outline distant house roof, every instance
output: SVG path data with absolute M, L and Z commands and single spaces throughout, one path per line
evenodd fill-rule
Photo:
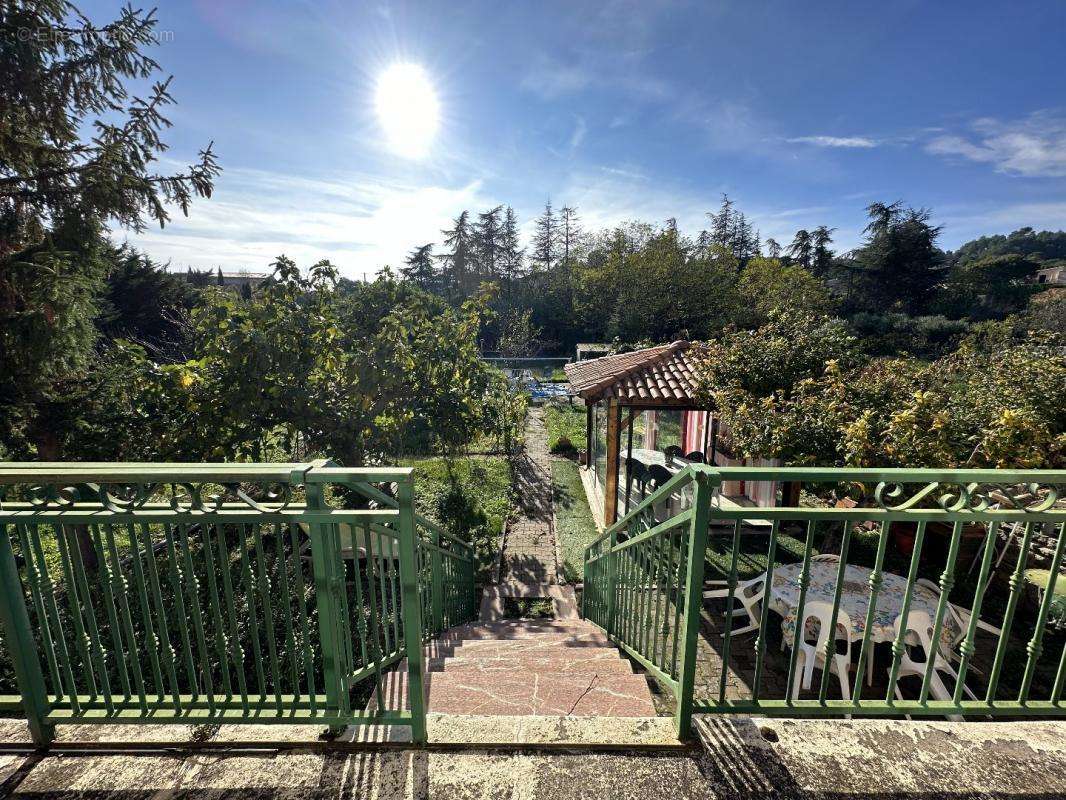
M 695 398 L 693 367 L 699 346 L 686 341 L 677 341 L 672 343 L 630 352 L 566 364 L 564 368 L 571 385 L 571 392 L 589 401 L 615 397 L 624 405 L 671 406 L 687 408 L 702 408 Z

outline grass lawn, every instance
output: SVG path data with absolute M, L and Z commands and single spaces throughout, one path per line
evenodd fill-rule
M 415 469 L 415 496 L 417 511 L 440 524 L 448 530 L 473 542 L 478 560 L 480 581 L 486 580 L 497 556 L 503 525 L 510 508 L 510 466 L 506 458 L 499 456 L 470 456 L 449 460 L 438 456 L 406 460 L 401 464 Z
M 588 504 L 577 465 L 568 459 L 552 458 L 552 471 L 554 506 L 557 536 L 564 574 L 569 581 L 576 582 L 582 580 L 584 550 L 597 536 L 598 532 Z
M 584 407 L 576 406 L 572 408 L 567 404 L 550 404 L 545 406 L 544 413 L 544 418 L 548 441 L 549 451 L 554 453 L 575 450 L 584 446 L 586 431 L 586 413 Z M 562 439 L 568 440 L 573 447 L 569 448 L 559 445 Z

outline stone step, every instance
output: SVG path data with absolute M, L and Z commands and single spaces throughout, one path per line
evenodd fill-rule
M 518 656 L 495 658 L 473 657 L 458 657 L 442 659 L 434 659 L 427 662 L 427 670 L 437 672 L 462 672 L 507 673 L 518 671 L 525 671 L 543 674 L 557 674 L 583 672 L 595 672 L 601 674 L 633 674 L 632 666 L 629 662 L 608 651 L 604 656 L 594 658 L 576 659 L 563 656 L 551 657 Z
M 454 638 L 448 638 L 452 642 L 467 642 L 481 640 L 489 640 L 503 642 L 529 640 L 551 641 L 559 643 L 570 641 L 595 643 L 603 645 L 610 643 L 603 631 L 586 629 L 567 631 L 556 629 L 535 630 L 531 629 L 517 629 L 509 633 L 500 633 L 489 630 L 482 630 L 472 629 L 464 632 L 458 632 Z
M 450 672 L 427 672 L 425 678 L 428 711 L 437 713 L 496 716 L 503 715 L 639 717 L 657 714 L 646 679 L 643 675 L 588 672 L 547 675 L 523 671 L 504 673 Z M 396 671 L 385 676 L 382 689 L 386 709 L 409 708 L 406 693 L 407 672 Z M 375 694 L 369 701 L 368 711 L 376 710 Z
M 511 655 L 526 654 L 544 657 L 567 656 L 574 652 L 589 649 L 600 650 L 609 649 L 609 643 L 605 640 L 587 640 L 564 638 L 555 640 L 529 638 L 518 640 L 463 640 L 442 657 L 465 657 L 478 656 L 494 658 Z
M 508 639 L 555 633 L 577 634 L 602 633 L 602 629 L 590 623 L 579 620 L 551 620 L 505 620 L 490 622 L 473 623 L 455 627 L 446 632 L 449 639 L 454 638 L 495 638 Z

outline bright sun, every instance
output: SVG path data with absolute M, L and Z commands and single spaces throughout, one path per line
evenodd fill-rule
M 388 146 L 399 155 L 410 158 L 421 158 L 427 154 L 439 128 L 439 103 L 433 86 L 423 68 L 417 64 L 407 63 L 396 63 L 387 68 L 378 78 L 375 99 L 376 111 L 386 137 Z

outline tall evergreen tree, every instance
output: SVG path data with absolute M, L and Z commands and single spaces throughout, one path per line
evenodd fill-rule
M 524 254 L 520 244 L 517 217 L 512 207 L 507 206 L 504 213 L 504 218 L 501 236 L 501 275 L 503 279 L 505 292 L 510 295 L 512 291 L 514 282 L 519 278 L 522 272 L 522 265 Z
M 474 241 L 468 211 L 464 210 L 454 221 L 452 229 L 442 231 L 443 243 L 449 251 L 438 256 L 443 265 L 442 281 L 445 285 L 445 290 L 453 299 L 462 300 L 469 296 L 475 287 L 472 272 L 474 265 Z
M 931 212 L 926 209 L 905 208 L 900 201 L 891 204 L 875 203 L 868 206 L 867 213 L 870 220 L 864 231 L 866 237 L 862 246 L 853 255 L 861 270 L 863 289 L 859 302 L 869 309 L 882 312 L 897 308 L 911 314 L 923 313 L 932 299 L 934 292 L 945 277 L 946 259 L 936 244 L 942 228 L 931 224 Z
M 416 285 L 424 291 L 437 291 L 437 276 L 432 251 L 434 246 L 431 242 L 414 248 L 405 259 L 404 266 L 401 270 L 404 279 Z
M 816 275 L 823 277 L 829 272 L 834 254 L 830 247 L 832 243 L 832 234 L 836 229 L 821 225 L 810 233 L 811 255 L 811 269 Z
M 800 229 L 796 233 L 792 242 L 788 247 L 786 252 L 794 261 L 808 270 L 811 265 L 813 254 L 813 247 L 812 238 L 810 232 L 805 229 Z
M 532 261 L 541 271 L 549 272 L 557 260 L 558 222 L 549 201 L 545 206 L 545 211 L 536 219 L 532 247 Z
M 765 242 L 767 250 L 767 257 L 775 259 L 780 259 L 782 252 L 782 247 L 774 238 L 767 238 Z
M 104 359 L 94 323 L 110 264 L 105 236 L 109 224 L 139 230 L 169 221 L 168 208 L 178 207 L 185 214 L 195 196 L 209 197 L 218 168 L 209 144 L 186 170 L 168 174 L 154 171 L 166 146 L 159 133 L 169 125 L 161 110 L 173 101 L 168 91 L 170 78 L 155 83 L 145 98 L 131 97 L 126 83 L 153 78 L 160 66 L 145 52 L 156 43 L 154 14 L 126 6 L 109 25 L 94 24 L 70 2 L 48 0 L 4 5 L 0 9 L 0 404 L 6 408 L 0 420 L 0 438 L 15 452 L 33 453 L 47 461 L 72 457 L 79 444 L 69 434 L 87 428 L 97 400 L 111 393 L 104 370 L 95 369 Z M 112 451 L 85 453 L 92 461 L 117 456 Z M 110 448 L 124 444 L 121 434 L 111 433 Z
M 560 254 L 564 270 L 569 272 L 571 265 L 571 261 L 574 256 L 579 241 L 582 234 L 579 216 L 575 207 L 565 206 L 560 210 L 559 229 L 559 236 Z
M 225 285 L 223 274 L 220 265 L 217 268 L 216 280 L 215 281 L 217 286 L 221 287 Z
M 501 220 L 503 209 L 501 204 L 489 210 L 479 214 L 478 220 L 473 227 L 474 245 L 477 261 L 477 274 L 486 279 L 495 280 L 501 277 L 501 263 L 503 255 L 503 226 Z
M 711 223 L 709 232 L 710 236 L 710 243 L 720 245 L 733 252 L 733 239 L 736 227 L 734 205 L 733 201 L 723 192 L 721 205 L 718 213 L 710 212 L 706 214 Z

